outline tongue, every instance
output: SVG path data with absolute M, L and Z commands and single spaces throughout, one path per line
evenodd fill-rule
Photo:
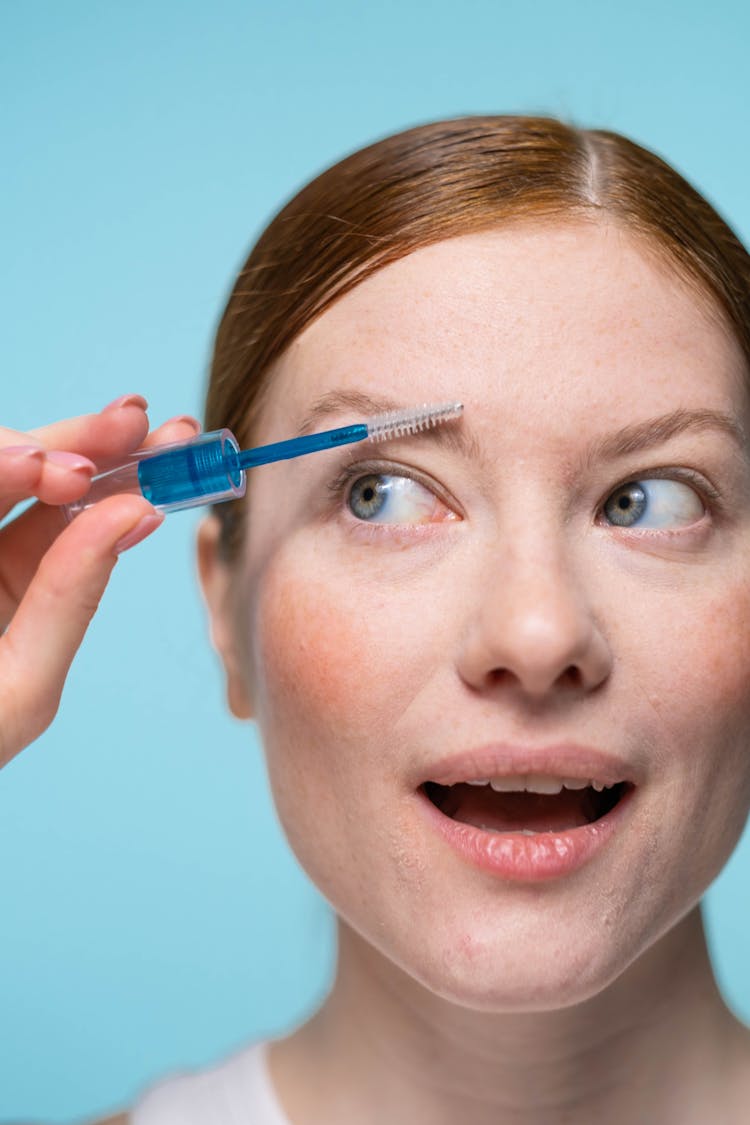
M 591 790 L 564 790 L 558 795 L 537 794 L 528 792 L 499 793 L 486 786 L 480 787 L 461 783 L 451 787 L 441 810 L 455 820 L 477 827 L 493 829 L 497 831 L 521 831 L 525 829 L 536 832 L 561 831 L 590 823 L 597 815 Z

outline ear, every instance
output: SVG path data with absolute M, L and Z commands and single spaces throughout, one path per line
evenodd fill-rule
M 197 558 L 200 584 L 208 614 L 212 644 L 219 656 L 225 670 L 227 701 L 232 714 L 239 719 L 252 719 L 253 708 L 245 678 L 242 674 L 242 665 L 235 632 L 232 627 L 231 572 L 229 565 L 221 557 L 219 549 L 220 523 L 216 516 L 208 516 L 200 523 L 197 540 Z

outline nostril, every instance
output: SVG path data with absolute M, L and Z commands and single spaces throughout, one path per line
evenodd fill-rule
M 575 664 L 570 664 L 557 674 L 553 672 L 546 675 L 544 669 L 521 671 L 513 671 L 508 668 L 499 667 L 491 670 L 488 675 L 488 683 L 494 687 L 514 683 L 530 694 L 542 695 L 556 687 L 560 687 L 581 690 L 585 687 L 585 679 L 581 668 Z
M 581 688 L 583 685 L 583 676 L 580 668 L 576 665 L 570 665 L 563 674 L 563 678 L 567 680 L 571 685 L 577 688 Z

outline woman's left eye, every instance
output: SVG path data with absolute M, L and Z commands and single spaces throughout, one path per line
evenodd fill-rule
M 699 520 L 705 512 L 704 504 L 695 490 L 687 484 L 675 480 L 656 478 L 631 481 L 621 486 L 610 495 L 603 506 L 604 515 L 613 525 L 629 528 L 633 527 L 651 529 L 684 527 Z
M 422 484 L 408 476 L 384 473 L 374 473 L 357 478 L 350 489 L 347 499 L 348 508 L 356 518 L 372 523 L 419 524 L 455 518 L 453 514 L 438 497 Z

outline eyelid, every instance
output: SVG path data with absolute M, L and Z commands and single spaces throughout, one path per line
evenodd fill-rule
M 348 463 L 326 487 L 333 498 L 340 499 L 348 484 L 352 484 L 359 478 L 369 475 L 376 475 L 380 474 L 405 477 L 414 481 L 434 494 L 438 499 L 462 518 L 464 518 L 463 510 L 454 497 L 437 481 L 418 470 L 399 462 L 373 459 Z

